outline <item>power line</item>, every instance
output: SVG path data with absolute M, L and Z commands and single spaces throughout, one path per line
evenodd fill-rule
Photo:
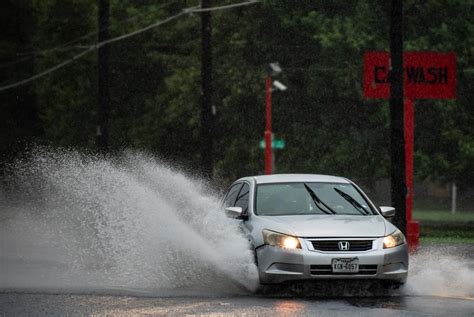
M 50 48 L 26 52 L 17 53 L 16 56 L 20 56 L 20 58 L 0 64 L 0 69 L 25 62 L 30 60 L 37 56 L 44 55 L 55 51 L 66 52 L 79 49 L 87 49 L 91 45 L 69 45 L 91 37 L 96 35 L 103 31 L 103 29 L 99 29 L 76 38 L 68 41 L 60 45 Z M 137 19 L 141 17 L 147 16 L 148 12 L 144 12 L 128 18 L 119 22 L 121 24 L 129 22 Z M 161 9 L 175 2 L 169 2 L 156 8 Z M 112 29 L 116 28 L 119 25 L 115 24 L 110 27 Z
M 92 52 L 105 45 L 126 39 L 172 21 L 186 14 L 189 14 L 195 12 L 205 12 L 197 6 L 183 9 L 181 12 L 166 19 L 156 22 L 138 30 L 101 42 L 91 45 L 83 51 L 67 60 L 31 77 L 21 80 L 17 82 L 0 87 L 0 92 L 25 84 L 40 78 L 60 69 L 80 58 Z M 204 11 L 212 11 L 228 9 L 262 2 L 259 0 L 253 0 L 245 2 L 229 5 L 209 8 Z
M 221 10 L 229 9 L 237 7 L 245 6 L 255 4 L 263 1 L 261 0 L 250 0 L 250 1 L 239 3 L 221 6 L 207 8 L 203 8 L 197 9 L 192 10 L 192 12 L 205 12 Z
M 5 68 L 28 61 L 40 55 L 44 55 L 49 52 L 56 51 L 66 52 L 77 49 L 85 49 L 89 48 L 90 45 L 76 45 L 74 46 L 59 46 L 54 48 L 41 51 L 37 51 L 36 53 L 32 53 L 28 55 L 25 54 L 24 56 L 16 60 L 11 61 L 0 64 L 0 69 Z
M 55 47 L 41 50 L 26 52 L 17 53 L 16 56 L 30 56 L 31 59 L 33 56 L 42 55 L 56 51 L 68 51 L 74 49 L 81 48 L 77 46 L 67 46 L 69 45 L 94 36 L 103 31 L 102 29 L 98 29 L 100 30 L 93 31 Z M 184 9 L 187 13 L 200 12 L 220 10 L 228 9 L 241 6 L 249 5 L 262 1 L 260 0 L 251 0 L 251 1 L 240 3 L 222 6 L 204 9 L 196 9 L 200 7 L 198 6 Z M 146 13 L 142 13 L 121 21 L 126 23 L 134 20 L 147 14 Z M 16 64 L 28 59 L 30 58 L 22 58 L 17 61 L 14 61 L 3 64 L 0 64 L 1 69 L 3 65 L 7 66 L 11 64 Z M 160 9 L 166 7 L 174 2 L 170 2 L 157 7 Z M 115 24 L 112 28 L 116 27 Z
M 98 30 L 87 33 L 86 34 L 76 38 L 68 41 L 58 46 L 51 48 L 46 49 L 27 52 L 16 53 L 17 56 L 28 56 L 43 55 L 47 53 L 60 50 L 61 51 L 66 51 L 72 49 L 77 48 L 77 46 L 67 46 L 69 45 L 91 37 L 96 35 L 105 30 L 100 28 Z M 120 21 L 120 23 L 126 23 L 135 20 L 148 14 L 148 12 L 143 12 L 128 18 L 124 20 Z M 161 9 L 173 3 L 174 2 L 169 2 L 158 7 L 158 9 Z M 111 28 L 117 27 L 119 25 L 113 25 Z
M 19 86 L 35 80 L 51 73 L 69 64 L 74 61 L 95 50 L 97 48 L 93 47 L 92 47 L 88 49 L 59 64 L 44 71 L 40 73 L 12 84 L 0 87 L 0 92 Z
M 181 11 L 181 12 L 164 20 L 154 23 L 146 27 L 123 35 L 118 37 L 112 38 L 108 40 L 92 45 L 83 51 L 67 60 L 44 71 L 40 73 L 12 84 L 7 85 L 0 87 L 0 92 L 9 89 L 22 85 L 35 80 L 51 73 L 59 69 L 88 54 L 105 45 L 125 39 L 144 32 L 155 27 L 162 25 L 176 19 L 186 13 L 185 11 Z
M 35 56 L 26 56 L 16 60 L 10 61 L 0 64 L 0 69 L 9 67 L 14 65 L 19 64 L 28 60 L 30 60 Z

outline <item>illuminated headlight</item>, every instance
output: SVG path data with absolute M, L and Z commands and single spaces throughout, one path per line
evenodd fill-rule
M 263 238 L 266 245 L 276 246 L 281 248 L 290 249 L 301 249 L 301 246 L 299 241 L 296 237 L 283 234 L 264 229 L 262 233 L 263 233 Z
M 392 248 L 402 244 L 406 243 L 405 237 L 401 231 L 397 230 L 392 234 L 388 236 L 384 237 L 383 241 L 384 249 Z

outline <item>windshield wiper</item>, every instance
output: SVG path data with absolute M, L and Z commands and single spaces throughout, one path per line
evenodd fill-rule
M 327 214 L 336 214 L 336 212 L 322 201 L 319 198 L 315 193 L 308 185 L 304 184 L 304 186 L 308 192 L 315 204 L 318 209 Z M 318 205 L 321 204 L 328 210 L 325 210 Z
M 370 213 L 358 202 L 351 196 L 348 194 L 336 188 L 334 188 L 335 191 L 353 206 L 362 214 L 365 215 L 369 215 Z

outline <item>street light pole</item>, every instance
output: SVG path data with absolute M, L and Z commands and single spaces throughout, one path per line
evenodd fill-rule
M 272 122 L 271 124 L 272 116 L 272 96 L 273 86 L 278 91 L 284 91 L 288 88 L 285 85 L 278 81 L 273 81 L 271 76 L 276 76 L 282 72 L 281 66 L 277 63 L 269 63 L 268 68 L 267 75 L 265 83 L 266 105 L 266 126 L 264 134 L 265 150 L 264 149 L 265 157 L 265 174 L 268 175 L 272 174 L 273 170 L 273 145 Z
M 272 174 L 272 159 L 273 161 L 272 154 L 272 135 L 271 112 L 271 105 L 272 83 L 272 78 L 270 74 L 266 78 L 265 84 L 266 102 L 266 126 L 264 134 L 265 146 L 265 174 L 268 175 Z

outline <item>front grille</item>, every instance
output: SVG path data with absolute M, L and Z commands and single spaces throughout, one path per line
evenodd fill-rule
M 311 265 L 310 268 L 311 275 L 375 275 L 377 272 L 377 265 L 359 265 L 359 272 L 355 273 L 333 273 L 332 270 L 332 266 L 330 265 Z
M 351 252 L 372 250 L 373 240 L 313 240 L 311 242 L 315 250 L 324 251 L 347 251 Z M 348 242 L 349 246 L 348 250 L 340 250 L 339 246 L 339 242 Z

